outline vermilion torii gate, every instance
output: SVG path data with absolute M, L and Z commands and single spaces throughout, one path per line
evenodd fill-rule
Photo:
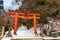
M 36 21 L 36 19 L 40 19 L 40 14 L 34 14 L 36 13 L 32 14 L 34 13 L 24 12 L 10 12 L 11 15 L 9 16 L 15 19 L 14 28 L 14 34 L 16 34 L 18 23 L 18 18 L 27 19 L 33 19 L 34 21 L 34 33 L 37 33 L 37 29 L 36 24 L 37 26 Z

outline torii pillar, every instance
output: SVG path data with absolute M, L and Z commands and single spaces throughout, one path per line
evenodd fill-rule
M 14 34 L 16 34 L 18 25 L 18 13 L 15 14 L 15 19 L 14 30 Z

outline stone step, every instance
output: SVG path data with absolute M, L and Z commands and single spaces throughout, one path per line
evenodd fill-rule
M 15 39 L 10 39 L 13 40 L 43 40 L 43 38 L 17 38 Z

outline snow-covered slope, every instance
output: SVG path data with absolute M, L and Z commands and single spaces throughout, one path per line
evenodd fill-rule
M 16 37 L 14 38 L 19 37 L 33 37 L 38 36 L 34 34 L 34 28 L 32 27 L 31 29 L 27 30 L 26 26 L 22 25 L 18 28 L 18 29 L 16 34 L 18 35 L 14 35 L 14 30 L 11 31 L 11 33 L 12 37 Z M 7 38 L 6 36 L 8 33 L 8 31 L 7 31 L 2 39 L 2 40 L 7 39 L 5 40 L 9 39 L 10 40 L 12 38 Z M 40 28 L 37 28 L 37 34 L 40 34 L 41 33 Z

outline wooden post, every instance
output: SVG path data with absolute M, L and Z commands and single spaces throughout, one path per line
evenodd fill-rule
M 14 30 L 14 34 L 16 34 L 18 23 L 18 13 L 15 14 L 15 19 Z
M 34 17 L 33 16 L 34 20 L 34 33 L 37 33 L 36 21 L 36 15 L 33 15 Z

